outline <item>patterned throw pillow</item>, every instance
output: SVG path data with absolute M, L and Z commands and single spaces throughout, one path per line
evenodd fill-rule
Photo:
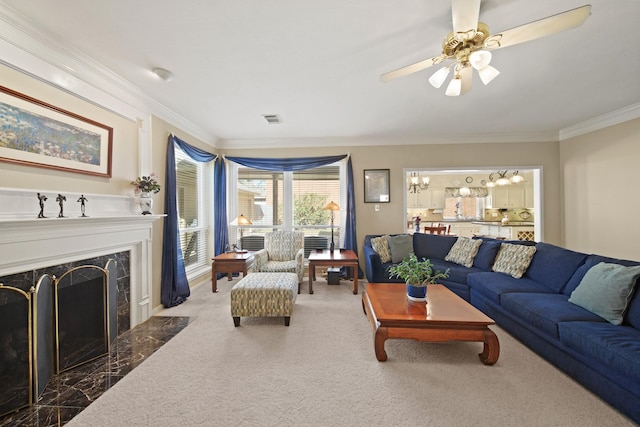
M 502 243 L 494 264 L 492 268 L 493 271 L 508 274 L 515 278 L 521 278 L 527 269 L 536 251 L 536 247 L 514 244 Z
M 468 268 L 472 266 L 475 257 L 483 241 L 479 239 L 472 239 L 464 237 L 459 237 L 450 250 L 444 259 L 447 261 L 462 265 Z
M 384 235 L 376 238 L 371 238 L 371 245 L 373 249 L 380 257 L 382 263 L 389 263 L 392 259 L 390 249 L 388 243 L 388 236 Z

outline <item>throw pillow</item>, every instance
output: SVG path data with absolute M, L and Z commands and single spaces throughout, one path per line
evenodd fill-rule
M 371 238 L 371 245 L 373 249 L 380 257 L 382 263 L 387 263 L 391 261 L 391 255 L 390 250 L 388 244 L 388 236 L 384 235 L 376 238 Z
M 536 247 L 516 244 L 502 243 L 493 266 L 492 270 L 496 272 L 501 272 L 510 275 L 515 278 L 521 278 L 527 269 L 536 251 Z
M 413 246 L 411 236 L 407 234 L 403 234 L 395 236 L 389 236 L 387 241 L 391 254 L 391 260 L 393 263 L 397 263 L 401 262 L 404 258 L 408 257 L 413 251 Z
M 636 282 L 640 276 L 640 266 L 626 267 L 619 264 L 601 262 L 589 269 L 578 286 L 571 294 L 569 301 L 594 313 L 615 325 L 620 325 L 627 307 L 631 299 Z
M 477 254 L 482 242 L 481 240 L 474 240 L 464 237 L 459 237 L 446 256 L 444 260 L 462 265 L 468 268 L 472 266 L 474 259 Z

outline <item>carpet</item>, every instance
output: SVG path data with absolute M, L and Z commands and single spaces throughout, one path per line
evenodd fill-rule
M 631 421 L 525 347 L 500 328 L 492 326 L 500 341 L 502 354 L 494 366 L 484 366 L 476 354 L 482 351 L 482 343 L 420 343 L 408 340 L 390 340 L 386 342 L 387 362 L 378 362 L 374 356 L 372 330 L 361 305 L 361 295 L 353 295 L 350 282 L 342 281 L 339 286 L 328 286 L 323 278 L 314 283 L 314 295 L 308 295 L 306 281 L 297 299 L 289 328 L 284 326 L 283 318 L 242 318 L 240 327 L 234 327 L 230 312 L 229 290 L 235 282 L 218 281 L 218 293 L 212 294 L 208 283 L 194 288 L 189 299 L 181 305 L 161 312 L 163 316 L 191 316 L 192 320 L 187 327 L 71 421 L 68 426 L 419 426 L 615 426 L 634 425 Z

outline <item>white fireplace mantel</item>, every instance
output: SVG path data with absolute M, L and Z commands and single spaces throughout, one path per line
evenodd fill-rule
M 11 201 L 16 202 L 21 198 L 20 191 L 12 194 L 0 188 L 0 198 L 4 207 L 4 215 L 0 215 L 0 277 L 46 267 L 129 250 L 130 258 L 131 328 L 152 316 L 152 223 L 165 215 L 143 215 L 130 212 L 96 212 L 87 210 L 88 217 L 80 217 L 76 214 L 72 217 L 63 218 L 47 215 L 47 218 L 36 218 L 38 211 L 28 216 L 19 211 L 8 212 L 6 202 Z M 91 195 L 90 201 L 101 199 L 109 206 L 118 205 L 118 201 L 127 198 Z

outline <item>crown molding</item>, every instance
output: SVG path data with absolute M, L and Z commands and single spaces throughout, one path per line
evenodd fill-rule
M 559 140 L 561 141 L 599 130 L 608 127 L 631 120 L 635 119 L 640 117 L 640 103 L 637 103 L 593 118 L 571 126 L 561 129 L 559 133 Z
M 134 120 L 154 115 L 213 146 L 217 140 L 216 136 L 171 110 L 146 94 L 139 88 L 83 53 L 61 43 L 32 24 L 29 20 L 7 5 L 0 2 L 0 51 L 3 63 L 8 66 L 124 117 Z
M 329 147 L 360 146 L 385 146 L 418 145 L 486 143 L 516 143 L 539 142 L 551 142 L 558 141 L 558 134 L 554 132 L 540 132 L 538 133 L 512 133 L 439 135 L 435 135 L 420 137 L 409 136 L 404 138 L 398 137 L 363 136 L 347 137 L 290 138 L 274 139 L 219 139 L 217 145 L 219 149 L 249 149 L 272 148 L 306 148 Z

